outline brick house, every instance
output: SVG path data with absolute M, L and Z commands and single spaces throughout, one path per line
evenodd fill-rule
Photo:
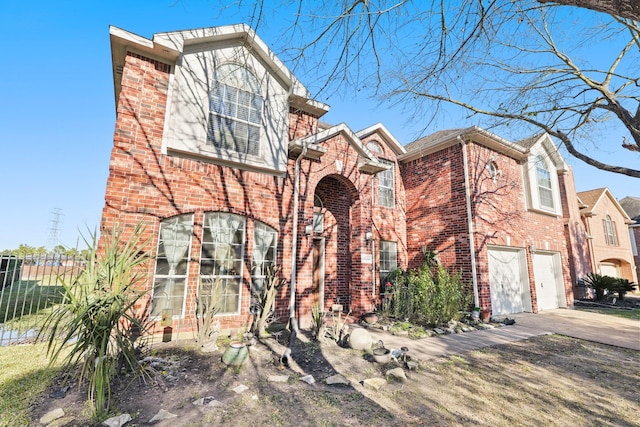
M 628 232 L 628 225 L 633 224 L 631 219 L 610 191 L 606 187 L 577 193 L 579 200 L 582 204 L 580 210 L 584 224 L 589 235 L 589 251 L 592 271 L 605 275 L 624 278 L 637 283 L 637 277 L 630 234 Z
M 210 292 L 206 284 L 214 278 L 223 284 L 219 317 L 225 328 L 248 327 L 254 302 L 251 294 L 262 287 L 267 265 L 278 265 L 287 283 L 276 302 L 275 311 L 280 318 L 297 317 L 303 326 L 309 323 L 312 305 L 319 301 L 326 311 L 336 302 L 355 315 L 374 309 L 383 276 L 397 267 L 417 266 L 423 247 L 437 251 L 444 265 L 461 270 L 473 287 L 476 303 L 499 314 L 572 305 L 571 282 L 582 273 L 582 264 L 569 261 L 583 246 L 579 221 L 570 220 L 577 207 L 572 175 L 547 135 L 514 144 L 478 128 L 441 132 L 403 147 L 381 123 L 356 132 L 343 123 L 333 126 L 319 121 L 330 107 L 316 100 L 248 26 L 239 25 L 155 34 L 152 41 L 112 26 L 110 31 L 117 116 L 101 229 L 117 224 L 146 224 L 146 233 L 154 245 L 155 261 L 149 266 L 150 316 L 158 320 L 164 314 L 186 325 L 194 321 L 196 294 Z
M 629 225 L 629 231 L 636 271 L 636 277 L 640 280 L 640 198 L 627 196 L 619 201 L 620 204 L 632 221 Z

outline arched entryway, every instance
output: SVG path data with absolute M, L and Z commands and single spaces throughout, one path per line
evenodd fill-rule
M 342 176 L 330 175 L 322 179 L 316 187 L 314 194 L 314 215 L 312 251 L 312 297 L 315 302 L 322 302 L 323 311 L 331 310 L 333 304 L 341 304 L 345 313 L 351 309 L 352 301 L 352 284 L 359 276 L 358 272 L 359 264 L 353 257 L 355 243 L 352 240 L 352 236 L 357 235 L 361 222 L 357 207 L 359 207 L 359 197 L 352 183 Z

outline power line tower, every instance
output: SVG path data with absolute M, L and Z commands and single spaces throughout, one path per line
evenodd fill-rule
M 51 219 L 49 220 L 50 224 L 49 231 L 49 237 L 48 246 L 52 249 L 57 245 L 59 241 L 58 234 L 59 231 L 62 227 L 62 218 L 63 216 L 61 208 L 55 208 L 51 213 Z

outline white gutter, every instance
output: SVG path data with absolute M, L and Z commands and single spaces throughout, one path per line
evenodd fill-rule
M 480 307 L 478 290 L 477 269 L 476 263 L 475 240 L 473 228 L 473 222 L 469 184 L 468 160 L 467 156 L 466 143 L 459 135 L 457 138 L 461 144 L 463 159 L 465 192 L 469 238 L 471 257 L 472 280 L 473 284 L 474 300 L 474 307 Z
M 290 313 L 291 327 L 295 330 L 297 330 L 297 322 L 295 322 L 295 308 L 296 286 L 297 264 L 297 246 L 298 224 L 299 186 L 300 163 L 307 151 L 307 144 L 305 141 L 302 151 L 296 160 L 294 171 L 294 189 L 293 212 L 292 246 L 291 265 L 290 299 Z

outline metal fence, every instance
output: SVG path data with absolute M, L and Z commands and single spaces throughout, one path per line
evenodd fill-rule
M 61 284 L 70 281 L 84 269 L 84 261 L 79 257 L 75 258 L 52 254 L 54 255 L 31 256 L 0 255 L 0 347 L 13 344 L 33 342 L 48 315 L 54 307 L 62 301 L 64 296 L 64 288 Z

